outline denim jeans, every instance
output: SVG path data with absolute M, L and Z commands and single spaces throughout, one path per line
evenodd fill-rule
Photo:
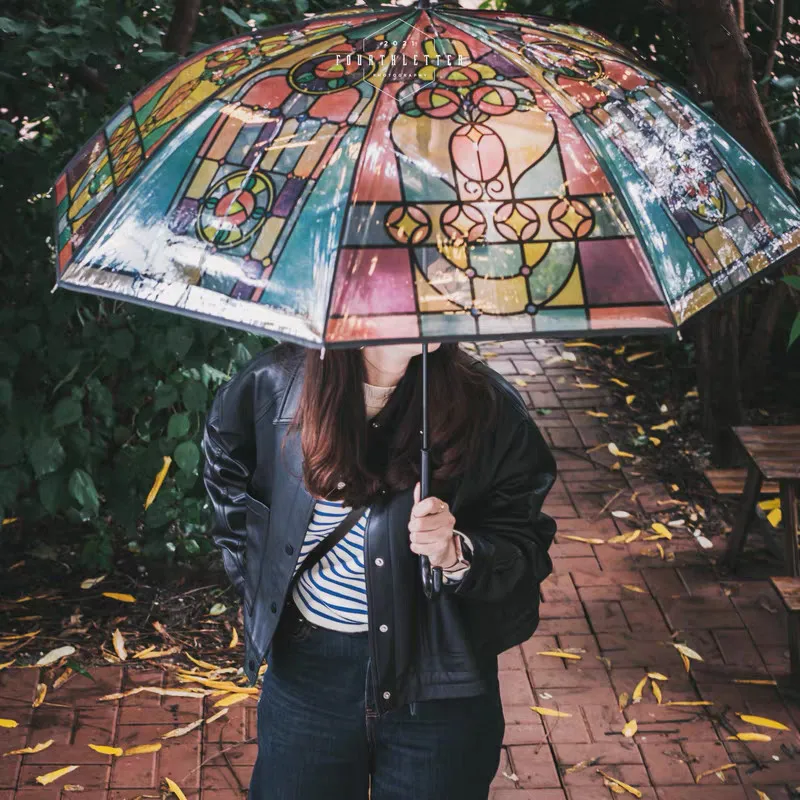
M 406 705 L 379 716 L 376 710 L 369 661 L 367 633 L 342 633 L 304 623 L 276 633 L 258 707 L 258 754 L 250 785 L 249 800 L 368 800 L 452 800 L 487 800 L 490 784 L 498 768 L 505 725 L 497 682 L 490 694 L 466 698 L 433 700 Z

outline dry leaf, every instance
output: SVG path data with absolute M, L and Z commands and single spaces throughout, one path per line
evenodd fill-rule
M 595 389 L 599 388 L 599 384 L 585 384 L 578 380 L 573 385 L 577 387 L 583 389 Z
M 126 661 L 128 656 L 125 644 L 125 640 L 123 635 L 117 627 L 113 633 L 112 639 L 115 652 L 121 661 Z
M 57 780 L 63 776 L 70 773 L 78 768 L 79 764 L 58 769 L 49 773 L 36 777 L 36 782 L 42 785 L 47 785 Z
M 14 728 L 18 726 L 18 722 L 14 720 L 5 718 L 0 718 L 0 728 Z
M 101 582 L 106 578 L 106 575 L 102 575 L 96 578 L 88 578 L 82 581 L 80 585 L 81 589 L 87 590 L 92 588 Z
M 582 761 L 564 770 L 564 774 L 569 774 L 577 772 L 595 764 L 599 759 L 599 757 L 594 757 L 589 759 Z
M 719 772 L 720 773 L 726 770 L 731 769 L 736 767 L 736 764 L 732 763 L 728 763 L 719 767 L 706 770 L 698 774 L 695 779 L 695 783 L 699 783 L 702 778 L 708 775 L 714 774 Z
M 38 683 L 36 689 L 36 694 L 31 707 L 36 708 L 41 706 L 45 699 L 48 689 L 47 685 L 44 683 Z
M 231 640 L 228 646 L 229 649 L 233 649 L 237 646 L 239 642 L 239 638 L 238 633 L 235 627 L 232 630 L 232 635 Z
M 244 693 L 231 693 L 214 703 L 214 707 L 226 707 L 243 701 L 247 699 L 249 695 Z
M 514 380 L 515 385 L 519 386 L 520 387 L 524 387 L 528 386 L 528 382 L 522 378 L 518 377 L 517 376 Z
M 726 738 L 729 740 L 766 742 L 772 741 L 770 735 L 755 732 L 741 732 Z
M 53 738 L 36 745 L 9 751 L 3 754 L 5 756 L 34 754 L 47 749 L 54 743 Z
M 124 756 L 131 756 L 156 752 L 162 748 L 162 744 L 158 742 L 135 746 L 127 749 L 121 754 Z
M 626 361 L 630 363 L 652 355 L 658 351 L 647 351 L 633 354 L 627 356 Z
M 671 531 L 667 527 L 661 523 L 657 522 L 651 524 L 651 528 L 658 534 L 658 538 L 666 538 L 671 540 L 673 535 Z
M 599 412 L 590 410 L 585 412 L 588 415 L 595 418 L 606 418 L 610 415 L 604 412 Z
M 123 748 L 105 745 L 96 745 L 91 743 L 87 746 L 96 752 L 107 755 L 117 756 L 121 756 L 123 753 Z
M 603 776 L 607 780 L 613 784 L 618 786 L 638 798 L 642 797 L 641 791 L 617 779 L 598 769 L 597 772 Z
M 186 796 L 178 785 L 173 781 L 169 778 L 164 777 L 163 781 L 166 786 L 166 789 L 173 794 L 174 794 L 177 800 L 187 800 Z
M 736 715 L 739 716 L 742 721 L 747 722 L 753 725 L 788 731 L 790 728 L 780 722 L 765 717 L 743 714 L 736 712 Z
M 123 602 L 128 603 L 134 603 L 137 601 L 135 597 L 129 594 L 124 593 L 108 592 L 103 592 L 102 595 L 103 596 Z
M 563 658 L 568 659 L 572 659 L 579 660 L 583 657 L 577 654 L 561 650 L 554 650 L 552 651 L 538 651 L 536 655 L 550 656 Z
M 610 380 L 614 383 L 618 385 L 623 388 L 626 388 L 630 385 L 626 382 L 614 377 L 613 376 Z
M 0 663 L 0 672 L 4 669 L 8 668 L 14 664 L 16 660 L 17 659 L 12 659 L 11 661 Z
M 583 347 L 599 349 L 602 349 L 601 346 L 595 343 L 580 340 L 573 342 L 565 342 L 564 345 L 566 347 L 572 347 L 576 348 Z
M 625 397 L 626 404 L 631 405 L 634 401 L 636 397 L 636 395 L 634 394 L 630 394 Z
M 647 672 L 647 676 L 653 680 L 658 680 L 665 681 L 669 679 L 668 676 L 662 674 L 658 672 Z
M 156 650 L 154 645 L 136 653 L 135 653 L 133 657 L 140 660 L 158 658 L 176 654 L 181 652 L 181 647 L 177 645 L 163 650 Z
M 781 524 L 782 518 L 782 512 L 780 508 L 778 508 L 771 511 L 767 514 L 767 519 L 772 526 L 777 527 Z
M 85 786 L 78 784 L 65 784 L 61 787 L 63 792 L 81 792 L 85 791 Z
M 641 534 L 641 529 L 637 529 L 626 535 L 625 543 L 630 543 L 637 539 Z
M 651 679 L 651 689 L 653 693 L 656 698 L 658 704 L 662 704 L 662 695 L 660 687 L 656 681 Z
M 736 683 L 748 684 L 759 685 L 777 685 L 777 682 L 773 679 L 734 679 L 733 682 Z
M 543 716 L 566 717 L 571 717 L 572 715 L 568 713 L 545 707 L 531 706 L 530 708 L 534 711 Z
M 699 700 L 701 701 L 688 701 L 677 700 L 673 701 L 667 701 L 664 705 L 677 706 L 708 706 L 713 705 L 713 701 Z
M 53 685 L 53 690 L 57 690 L 62 686 L 75 674 L 73 669 L 67 666 L 58 677 L 54 680 Z
M 650 442 L 656 447 L 660 446 L 661 442 L 660 438 L 655 437 L 651 436 L 649 437 L 648 437 Z
M 610 513 L 616 518 L 621 518 L 623 519 L 632 517 L 629 512 L 622 510 L 615 510 Z
M 703 659 L 697 652 L 690 648 L 686 645 L 681 643 L 673 643 L 672 644 L 680 653 L 688 658 L 696 660 L 703 661 Z
M 176 738 L 185 735 L 194 730 L 203 724 L 204 720 L 205 719 L 202 718 L 182 727 L 174 729 L 161 736 L 162 739 Z
M 623 736 L 627 738 L 634 736 L 638 729 L 638 725 L 635 719 L 629 721 L 623 726 L 622 731 Z
M 206 725 L 209 725 L 228 713 L 229 709 L 227 708 L 223 708 L 214 714 L 210 717 L 205 720 Z
M 212 670 L 216 670 L 217 666 L 210 663 L 193 657 L 189 654 L 185 653 L 186 657 L 193 663 L 198 666 L 205 669 Z
M 622 587 L 623 588 L 633 592 L 640 593 L 646 593 L 646 590 L 638 586 L 634 585 L 623 584 Z
M 629 702 L 629 695 L 626 691 L 619 694 L 618 702 L 620 711 L 624 710 L 627 706 Z
M 672 427 L 678 424 L 673 418 L 667 421 L 658 425 L 651 426 L 651 430 L 660 431 L 667 431 Z
M 163 456 L 163 465 L 155 477 L 154 481 L 145 501 L 144 506 L 145 510 L 153 503 L 162 485 L 173 459 L 169 456 Z
M 55 663 L 64 657 L 74 654 L 76 651 L 74 647 L 70 645 L 68 645 L 52 650 L 43 656 L 36 662 L 36 666 L 48 666 Z
M 632 697 L 632 703 L 638 703 L 642 701 L 643 691 L 648 679 L 646 674 L 637 684 L 633 692 Z
M 558 538 L 566 539 L 583 543 L 592 544 L 597 545 L 606 543 L 605 540 L 598 538 L 591 538 L 578 536 L 576 535 L 560 534 Z
M 685 668 L 685 671 L 688 673 L 690 670 L 690 662 L 686 655 L 684 653 L 680 653 L 681 658 Z
M 757 789 L 755 789 L 756 793 L 758 797 L 758 800 L 770 800 L 769 796 L 765 793 Z
M 690 390 L 685 393 L 685 397 L 689 398 L 690 397 L 699 397 L 699 393 L 697 389 L 693 389 L 691 390 Z
M 620 450 L 615 443 L 611 442 L 607 446 L 610 453 L 615 456 L 628 458 L 632 458 L 636 457 L 633 454 Z

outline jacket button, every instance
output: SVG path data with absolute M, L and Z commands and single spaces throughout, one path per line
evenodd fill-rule
M 381 558 L 379 557 L 375 559 L 375 564 L 380 567 L 384 565 L 384 560 Z
M 386 488 L 382 488 L 379 490 L 379 494 L 383 496 L 384 496 L 388 493 L 387 492 Z
M 382 624 L 379 629 L 380 631 L 384 633 L 388 631 L 388 627 L 386 624 Z
M 378 428 L 380 425 L 380 423 L 375 421 L 372 422 L 372 427 L 374 428 Z
M 270 606 L 271 611 L 274 613 L 278 612 L 277 611 L 277 604 L 276 602 L 272 602 Z
M 287 544 L 285 548 L 285 552 L 289 555 L 293 555 L 294 550 L 293 546 L 289 544 Z
M 385 692 L 384 692 L 382 696 L 386 700 L 390 699 L 391 695 L 391 693 L 387 691 Z

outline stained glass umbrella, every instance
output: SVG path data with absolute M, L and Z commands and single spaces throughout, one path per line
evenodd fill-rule
M 626 49 L 580 26 L 506 12 L 469 10 L 422 1 L 415 7 L 357 7 L 239 36 L 182 61 L 133 98 L 84 147 L 57 180 L 57 285 L 165 309 L 318 347 L 415 342 L 669 331 L 800 248 L 800 209 L 758 163 L 699 108 Z

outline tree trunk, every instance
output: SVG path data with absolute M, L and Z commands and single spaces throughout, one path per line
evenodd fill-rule
M 191 44 L 201 6 L 201 0 L 176 0 L 175 6 L 168 30 L 163 41 L 163 49 L 176 52 L 182 56 L 186 54 Z

